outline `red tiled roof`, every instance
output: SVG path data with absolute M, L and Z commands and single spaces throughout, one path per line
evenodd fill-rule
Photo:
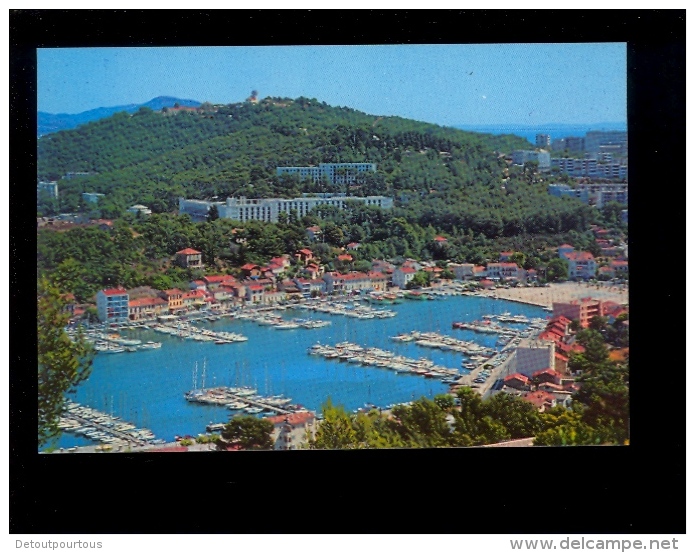
M 351 255 L 347 254 L 342 254 L 338 256 L 337 259 L 343 261 L 352 261 L 353 259 L 353 257 Z
M 311 250 L 307 249 L 301 249 L 297 252 L 306 255 L 313 255 L 313 253 Z
M 565 243 L 565 244 L 560 245 L 558 249 L 574 248 L 572 247 L 574 246 Z
M 202 253 L 198 251 L 191 248 L 187 248 L 176 252 L 177 256 L 178 254 L 189 255 L 198 255 Z
M 372 271 L 368 273 L 368 277 L 372 279 L 387 279 L 388 277 L 384 274 L 380 272 L 376 271 Z
M 126 289 L 122 288 L 109 288 L 111 289 L 106 289 L 102 290 L 102 293 L 107 296 L 124 295 L 128 293 Z
M 547 374 L 558 378 L 562 375 L 556 371 L 550 368 L 546 368 L 534 372 L 531 376 L 535 378 L 544 374 Z
M 520 373 L 514 373 L 510 375 L 509 375 L 504 378 L 504 382 L 508 382 L 514 380 L 518 380 L 524 383 L 528 383 L 529 379 L 524 375 Z
M 320 227 L 315 225 L 316 226 L 307 227 L 307 231 L 315 232 L 320 231 Z
M 241 270 L 248 271 L 258 268 L 258 265 L 253 264 L 251 263 L 247 263 L 241 267 Z
M 249 289 L 253 291 L 262 291 L 264 288 L 264 286 L 260 285 L 249 285 L 248 288 Z
M 164 294 L 169 295 L 167 296 L 176 295 L 180 295 L 184 293 L 180 290 L 176 288 L 172 289 L 164 290 Z
M 236 280 L 230 275 L 209 275 L 202 278 L 207 284 L 216 283 L 227 281 L 232 281 Z
M 611 266 L 628 266 L 628 262 L 626 261 L 619 261 L 615 260 L 617 261 L 611 261 Z
M 543 391 L 537 391 L 533 392 L 526 392 L 521 398 L 532 403 L 539 408 L 546 404 L 554 401 L 555 397 L 551 394 L 547 392 Z
M 416 273 L 418 272 L 414 269 L 410 267 L 402 267 L 398 269 L 403 273 L 409 274 Z
M 443 242 L 447 241 L 447 238 L 440 236 L 436 236 L 434 239 L 434 241 Z
M 344 280 L 350 280 L 367 279 L 368 277 L 365 273 L 357 272 L 353 273 L 351 273 L 343 275 L 340 276 L 342 276 Z
M 280 415 L 272 417 L 267 417 L 266 420 L 270 421 L 276 426 L 288 423 L 292 425 L 299 425 L 304 424 L 311 421 L 315 419 L 315 415 L 310 412 L 299 412 L 286 415 Z
M 556 352 L 555 355 L 556 358 L 561 360 L 565 362 L 566 362 L 570 359 L 568 357 Z

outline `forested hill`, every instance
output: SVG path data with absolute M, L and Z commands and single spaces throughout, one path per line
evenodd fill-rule
M 397 197 L 404 193 L 426 194 L 431 189 L 443 191 L 498 179 L 503 166 L 496 154 L 529 145 L 519 137 L 478 134 L 394 117 L 380 117 L 303 98 L 295 100 L 267 98 L 257 104 L 245 103 L 217 106 L 204 104 L 199 112 L 140 110 L 133 114 L 122 113 L 75 129 L 45 136 L 38 140 L 38 178 L 56 180 L 69 171 L 85 171 L 97 174 L 77 181 L 61 182 L 62 210 L 76 203 L 82 190 L 108 194 L 105 204 L 113 215 L 136 202 L 150 206 L 156 211 L 167 211 L 175 208 L 178 196 L 205 197 L 244 194 L 250 197 L 291 196 L 305 190 L 296 182 L 279 182 L 274 173 L 278 165 L 309 165 L 324 162 L 375 162 L 378 168 L 377 176 L 362 193 L 385 193 Z

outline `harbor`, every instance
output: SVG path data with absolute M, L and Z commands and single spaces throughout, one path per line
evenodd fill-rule
M 157 436 L 170 441 L 177 435 L 199 435 L 211 421 L 220 422 L 220 413 L 235 414 L 221 404 L 186 401 L 184 394 L 197 387 L 191 384 L 192 371 L 206 362 L 206 385 L 200 388 L 251 388 L 265 398 L 281 395 L 311 411 L 318 411 L 327 399 L 352 411 L 368 403 L 382 407 L 446 393 L 452 384 L 443 380 L 456 379 L 464 383 L 469 372 L 497 359 L 474 359 L 462 352 L 417 344 L 416 340 L 396 341 L 391 337 L 417 332 L 432 333 L 479 346 L 479 354 L 506 347 L 503 336 L 452 328 L 452 321 L 470 322 L 483 320 L 484 314 L 497 315 L 508 312 L 533 319 L 547 316 L 540 308 L 477 296 L 456 294 L 443 295 L 436 301 L 404 301 L 388 306 L 399 315 L 383 319 L 361 320 L 346 316 L 332 318 L 330 314 L 311 310 L 312 320 L 333 323 L 308 332 L 283 332 L 237 315 L 244 313 L 273 313 L 289 323 L 298 316 L 297 309 L 245 309 L 235 313 L 200 316 L 189 315 L 186 321 L 171 319 L 164 324 L 132 322 L 110 329 L 85 329 L 109 334 L 116 333 L 141 342 L 161 342 L 161 347 L 136 355 L 96 355 L 92 375 L 70 396 L 73 401 L 110 413 L 113 398 L 113 414 L 140 427 L 150 428 Z M 411 360 L 427 359 L 433 366 L 449 368 L 453 373 L 427 377 L 416 372 L 409 375 L 374 365 L 332 361 L 318 355 L 307 355 L 307 349 L 318 343 L 334 345 L 349 342 L 367 348 L 377 348 Z M 212 340 L 186 339 L 172 331 L 188 331 L 191 327 L 221 336 L 229 332 L 249 339 L 221 348 Z M 56 445 L 67 448 L 93 443 L 83 436 L 65 433 Z M 347 298 L 339 303 L 352 306 L 361 299 Z M 508 324 L 519 327 L 522 332 L 530 325 Z

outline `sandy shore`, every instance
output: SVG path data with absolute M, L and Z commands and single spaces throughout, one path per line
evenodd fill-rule
M 557 284 L 552 284 L 548 287 L 530 288 L 512 288 L 506 289 L 502 288 L 491 291 L 490 295 L 503 299 L 547 307 L 552 307 L 552 302 L 565 302 L 586 297 L 590 297 L 596 299 L 613 301 L 620 304 L 628 304 L 628 287 L 597 285 L 591 285 L 584 283 L 566 282 Z

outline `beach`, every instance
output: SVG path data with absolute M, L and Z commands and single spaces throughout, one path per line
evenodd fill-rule
M 628 304 L 628 289 L 626 285 L 621 286 L 595 285 L 584 283 L 566 282 L 564 283 L 554 283 L 547 287 L 515 288 L 499 288 L 490 292 L 489 296 L 513 301 L 551 308 L 553 302 L 567 302 L 587 297 L 605 301 L 613 301 L 620 304 Z

